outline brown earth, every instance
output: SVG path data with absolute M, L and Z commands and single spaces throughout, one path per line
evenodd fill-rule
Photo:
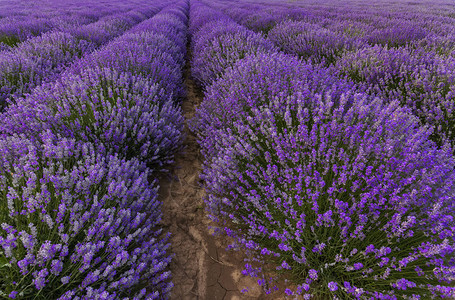
M 243 256 L 239 253 L 225 250 L 228 244 L 226 238 L 213 236 L 208 226 L 215 226 L 205 215 L 203 199 L 205 193 L 199 175 L 202 168 L 202 159 L 196 139 L 186 125 L 185 129 L 187 136 L 185 142 L 186 150 L 175 158 L 175 166 L 168 175 L 160 179 L 160 199 L 163 203 L 163 226 L 172 234 L 171 241 L 171 252 L 175 254 L 170 266 L 174 287 L 170 299 L 183 300 L 196 299 L 219 300 L 242 299 L 285 299 L 284 295 L 266 295 L 255 279 L 240 274 L 243 267 Z M 191 79 L 188 67 L 185 72 L 185 82 L 188 94 L 182 105 L 184 115 L 186 120 L 193 118 L 196 107 L 202 100 L 202 93 Z M 241 292 L 244 288 L 248 288 L 248 292 L 243 294 Z

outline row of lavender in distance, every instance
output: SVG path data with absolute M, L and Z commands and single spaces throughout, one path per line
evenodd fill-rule
M 175 4 L 163 2 L 154 5 L 166 7 L 158 14 L 72 66 L 54 83 L 40 86 L 33 93 L 10 106 L 3 115 L 12 122 L 5 121 L 2 125 L 18 129 L 3 135 L 0 159 L 0 185 L 8 192 L 0 203 L 0 217 L 3 225 L 0 231 L 0 260 L 6 267 L 0 270 L 0 290 L 8 298 L 67 299 L 166 299 L 172 287 L 171 275 L 167 268 L 171 258 L 167 252 L 169 235 L 162 232 L 158 225 L 161 219 L 161 205 L 157 198 L 156 172 L 170 161 L 171 152 L 181 148 L 183 120 L 179 105 L 181 95 L 168 88 L 181 85 L 184 51 L 178 46 L 185 43 L 189 2 L 183 1 Z M 163 70 L 180 70 L 180 76 L 169 74 Z M 174 29 L 175 36 L 166 35 Z M 28 121 L 20 124 L 21 117 Z M 165 65 L 160 70 L 159 62 Z M 160 155 L 166 151 L 168 157 Z
M 447 145 L 440 149 L 430 140 L 431 128 L 419 124 L 418 120 L 396 101 L 387 103 L 364 92 L 352 82 L 338 77 L 328 69 L 302 61 L 292 56 L 268 50 L 247 55 L 225 70 L 220 77 L 207 86 L 204 100 L 191 123 L 206 158 L 202 175 L 208 195 L 205 200 L 210 217 L 220 224 L 222 231 L 234 239 L 233 249 L 243 249 L 249 257 L 243 273 L 258 278 L 259 283 L 270 288 L 276 274 L 283 274 L 287 284 L 284 292 L 289 295 L 302 295 L 304 299 L 429 299 L 454 297 L 454 265 L 453 218 L 455 194 L 455 162 Z M 193 41 L 217 38 L 216 27 L 196 26 L 208 18 L 221 19 L 223 14 L 194 1 L 190 7 Z M 237 26 L 232 21 L 224 28 Z
M 71 63 L 85 54 L 92 51 L 104 43 L 121 34 L 134 25 L 157 12 L 157 7 L 143 6 L 143 11 L 130 11 L 116 15 L 105 17 L 96 22 L 80 27 L 75 27 L 68 31 L 52 31 L 26 41 L 11 51 L 0 52 L 0 111 L 10 102 L 14 102 L 16 98 L 30 92 L 35 87 L 43 83 L 52 81 Z
M 1 13 L 8 13 L 4 17 L 0 19 L 0 51 L 4 50 L 8 50 L 31 37 L 39 35 L 50 30 L 66 30 L 75 26 L 81 26 L 96 21 L 101 17 L 112 14 L 125 12 L 132 9 L 131 3 L 118 1 L 109 3 L 109 5 L 103 4 L 93 1 L 78 2 L 70 1 L 37 1 L 33 2 L 27 1 L 22 1 L 27 3 L 19 3 L 11 8 L 13 1 L 8 1 L 0 9 Z
M 269 33 L 269 37 L 287 52 L 318 61 L 324 60 L 328 64 L 332 63 L 341 53 L 366 45 L 386 45 L 390 47 L 397 47 L 422 41 L 427 44 L 436 47 L 435 43 L 441 43 L 444 51 L 453 53 L 455 49 L 455 32 L 452 18 L 443 17 L 436 13 L 432 14 L 425 14 L 425 10 L 416 11 L 412 6 L 407 12 L 397 11 L 395 6 L 379 10 L 370 5 L 356 4 L 351 2 L 339 3 L 330 10 L 310 2 L 295 4 L 281 3 L 277 2 L 273 7 L 270 3 L 244 2 L 234 4 L 219 0 L 209 2 L 212 6 L 222 10 L 239 22 L 256 31 L 261 31 Z
M 328 13 L 326 8 L 318 11 L 319 6 L 299 7 L 260 5 L 256 3 L 243 3 L 241 7 L 233 6 L 222 1 L 210 3 L 217 7 L 221 7 L 236 18 L 245 20 L 260 16 L 252 8 L 260 6 L 262 13 L 273 17 L 267 29 L 269 39 L 285 52 L 299 56 L 313 63 L 322 63 L 326 65 L 334 65 L 333 72 L 356 82 L 368 92 L 389 102 L 398 99 L 402 106 L 409 108 L 419 119 L 422 124 L 435 127 L 431 138 L 441 146 L 447 141 L 455 147 L 455 73 L 455 26 L 448 19 L 430 11 L 431 5 L 425 6 L 418 12 L 411 6 L 407 12 L 393 12 L 388 10 L 378 12 L 370 6 L 362 14 L 358 14 L 359 7 L 352 3 L 339 6 Z
M 438 54 L 432 51 L 427 51 L 421 47 L 406 46 L 397 49 L 380 46 L 361 48 L 354 52 L 345 54 L 336 64 L 332 70 L 341 77 L 345 77 L 358 83 L 368 93 L 379 97 L 387 102 L 398 100 L 402 106 L 409 109 L 413 114 L 419 118 L 421 124 L 433 126 L 432 138 L 441 147 L 448 141 L 455 148 L 455 56 Z
M 184 95 L 182 73 L 185 49 L 181 47 L 186 44 L 186 26 L 177 17 L 162 12 L 153 18 L 138 25 L 128 32 L 97 51 L 73 64 L 61 77 L 58 82 L 36 88 L 29 96 L 19 99 L 5 111 L 1 126 L 3 134 L 11 135 L 22 133 L 32 136 L 43 130 L 51 129 L 67 137 L 89 140 L 98 144 L 109 145 L 110 150 L 118 152 L 127 158 L 139 156 L 146 160 L 150 167 L 165 170 L 165 166 L 172 163 L 173 155 L 178 149 L 182 135 L 183 120 L 178 105 Z M 114 86 L 123 87 L 124 91 L 115 89 Z M 110 97 L 126 99 L 113 101 Z M 94 105 L 87 109 L 87 101 Z M 105 88 L 112 85 L 112 91 Z M 130 108 L 126 114 L 125 105 Z
M 235 23 L 232 19 L 221 13 L 195 1 L 192 6 L 196 7 L 190 11 L 190 30 L 192 34 L 191 50 L 193 54 L 192 63 L 192 75 L 200 86 L 208 86 L 222 74 L 226 68 L 232 65 L 238 60 L 249 54 L 268 51 L 273 52 L 278 50 L 271 42 L 266 40 L 263 36 Z M 196 9 L 202 5 L 205 9 Z M 204 34 L 197 34 L 197 32 L 204 32 Z
M 69 1 L 71 0 L 35 0 L 13 1 L 2 1 L 0 4 L 0 20 L 9 17 L 23 16 L 38 17 L 48 17 L 57 16 L 61 17 L 75 13 L 88 16 L 97 15 L 98 13 L 105 14 L 111 13 L 114 10 L 124 11 L 124 8 L 129 6 L 133 1 L 139 3 L 140 0 L 131 0 L 127 2 L 113 1 L 109 3 L 91 0 Z
M 365 5 L 365 2 L 345 1 L 337 2 L 336 6 L 329 1 L 324 4 L 316 1 L 310 1 L 290 3 L 282 1 L 238 1 L 234 6 L 231 1 L 216 0 L 208 2 L 212 7 L 220 9 L 242 24 L 254 30 L 267 32 L 278 24 L 289 20 L 300 21 L 316 24 L 339 33 L 344 33 L 361 39 L 373 45 L 378 44 L 393 46 L 403 45 L 409 42 L 428 37 L 443 36 L 448 38 L 453 37 L 454 32 L 453 23 L 453 16 L 454 8 L 449 1 L 441 1 L 429 3 L 420 3 L 416 5 L 404 5 L 400 3 L 386 3 L 379 1 Z

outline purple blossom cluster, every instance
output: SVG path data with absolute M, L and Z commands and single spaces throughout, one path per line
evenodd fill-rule
M 248 99 L 248 107 L 255 107 L 264 105 L 268 101 L 285 98 L 305 88 L 306 97 L 311 97 L 316 93 L 323 93 L 330 91 L 332 96 L 340 96 L 343 92 L 356 90 L 354 84 L 340 80 L 328 70 L 316 67 L 309 64 L 304 64 L 298 59 L 289 55 L 263 53 L 249 56 L 257 58 L 253 61 L 258 65 L 250 65 L 253 63 L 238 64 L 223 75 L 222 79 L 215 82 L 206 89 L 205 99 L 199 106 L 194 117 L 190 123 L 191 127 L 197 134 L 199 142 L 202 146 L 202 151 L 206 158 L 216 157 L 220 149 L 224 148 L 220 139 L 214 138 L 219 130 L 224 131 L 227 127 L 245 108 L 244 99 Z M 231 100 L 218 103 L 216 99 L 225 99 L 228 94 Z M 258 74 L 264 74 L 262 78 L 250 70 L 257 70 Z M 273 77 L 265 75 L 273 69 Z M 258 103 L 259 98 L 264 102 Z M 246 86 L 244 82 L 251 82 Z M 237 80 L 242 77 L 242 81 Z M 258 122 L 257 126 L 262 125 Z
M 300 76 L 300 80 L 325 82 L 323 77 L 307 79 L 304 70 L 309 67 L 285 57 L 264 55 L 247 57 L 239 62 L 211 87 L 217 94 L 207 96 L 203 102 L 210 102 L 212 107 L 198 116 L 223 119 L 222 111 L 234 111 L 221 129 L 205 131 L 207 143 L 200 143 L 205 151 L 213 151 L 210 147 L 215 144 L 217 152 L 206 162 L 203 174 L 208 194 L 206 203 L 212 218 L 225 226 L 231 223 L 237 225 L 225 227 L 225 233 L 236 239 L 238 244 L 266 267 L 269 261 L 277 262 L 277 270 L 286 269 L 292 274 L 296 285 L 295 293 L 302 294 L 303 284 L 309 284 L 310 294 L 322 296 L 354 297 L 355 293 L 343 287 L 344 281 L 358 288 L 363 288 L 363 295 L 394 299 L 411 291 L 422 296 L 432 296 L 431 288 L 446 286 L 445 292 L 435 293 L 443 298 L 454 292 L 446 278 L 453 276 L 453 205 L 455 185 L 454 162 L 450 148 L 439 149 L 428 139 L 431 132 L 428 128 L 420 127 L 417 119 L 393 102 L 387 105 L 364 94 L 347 91 L 338 95 L 329 87 L 324 91 L 302 83 L 284 91 L 288 97 L 274 96 L 275 84 Z M 408 276 L 413 278 L 412 289 L 403 288 L 396 280 Z M 248 92 L 249 85 L 263 92 L 256 96 Z M 253 269 L 248 273 L 254 276 L 260 269 Z M 290 74 L 290 65 L 298 69 Z M 240 85 L 246 90 L 244 95 L 239 89 Z M 374 287 L 379 279 L 383 283 Z M 312 275 L 310 269 L 318 271 Z M 225 87 L 236 86 L 231 90 Z M 367 246 L 371 254 L 366 253 Z
M 103 148 L 109 153 L 117 153 L 123 158 L 127 159 L 136 157 L 147 163 L 149 167 L 158 170 L 162 170 L 173 161 L 174 154 L 181 148 L 183 137 L 183 118 L 181 110 L 172 97 L 166 94 L 158 82 L 153 79 L 128 72 L 122 72 L 114 68 L 84 68 L 81 74 L 66 74 L 56 83 L 52 86 L 47 88 L 38 88 L 30 96 L 18 100 L 17 104 L 9 107 L 4 114 L 3 131 L 11 134 L 18 133 L 23 133 L 31 137 L 44 130 L 50 130 L 65 137 L 90 142 Z
M 396 43 L 402 40 L 402 44 L 420 39 L 430 34 L 435 33 L 446 36 L 453 34 L 453 22 L 452 18 L 453 6 L 451 2 L 446 0 L 436 1 L 419 5 L 415 5 L 397 2 L 392 3 L 380 0 L 374 3 L 348 1 L 336 2 L 328 1 L 323 4 L 317 1 L 308 1 L 297 3 L 291 3 L 283 1 L 276 1 L 272 2 L 260 0 L 238 1 L 225 1 L 217 0 L 207 1 L 201 1 L 208 4 L 213 8 L 219 9 L 243 25 L 257 31 L 267 32 L 277 24 L 289 20 L 300 20 L 320 24 L 326 27 L 335 27 L 340 28 L 352 25 L 353 29 L 360 27 L 368 39 L 373 43 L 377 40 L 380 44 Z M 386 39 L 391 36 L 391 40 Z
M 144 21 L 98 50 L 76 61 L 54 81 L 39 85 L 31 93 L 17 99 L 3 111 L 0 126 L 0 190 L 4 191 L 0 205 L 0 290 L 5 297 L 24 299 L 31 297 L 39 299 L 167 299 L 173 284 L 168 266 L 172 256 L 168 253 L 168 235 L 160 229 L 161 205 L 157 198 L 156 171 L 163 171 L 173 160 L 174 154 L 182 148 L 183 132 L 183 117 L 179 106 L 183 93 L 182 71 L 184 64 L 189 2 L 183 1 L 176 4 L 163 2 L 144 6 L 140 10 L 128 12 L 126 18 L 132 22 L 130 26 L 121 19 L 109 18 L 112 23 L 103 27 L 110 34 L 118 35 L 129 27 L 159 10 L 158 14 Z M 167 26 L 176 31 L 176 36 L 169 36 Z
M 453 281 L 455 277 L 454 240 L 455 161 L 450 144 L 433 142 L 433 124 L 424 123 L 396 97 L 385 100 L 383 95 L 369 92 L 363 85 L 340 77 L 339 71 L 271 49 L 267 51 L 252 52 L 223 67 L 224 60 L 198 60 L 199 52 L 193 53 L 193 76 L 198 77 L 203 63 L 220 74 L 216 80 L 206 81 L 205 97 L 189 125 L 197 136 L 205 158 L 202 176 L 207 191 L 206 208 L 211 218 L 235 241 L 231 248 L 243 250 L 248 256 L 243 273 L 256 278 L 269 292 L 275 287 L 268 285 L 282 273 L 287 281 L 286 294 L 311 299 L 421 299 L 450 298 L 455 296 Z M 190 31 L 193 45 L 206 43 L 227 31 L 239 31 L 241 27 L 213 7 L 226 7 L 230 4 L 213 1 L 210 8 L 198 2 L 191 5 Z M 337 55 L 340 61 L 368 46 L 368 40 L 357 51 L 355 47 Z M 421 42 L 427 31 L 423 34 L 408 34 Z M 383 44 L 399 41 L 398 34 Z M 218 20 L 202 25 L 201 19 Z M 350 32 L 345 38 L 355 37 L 356 33 Z M 287 26 L 304 23 L 289 21 Z M 332 13 L 325 9 L 327 19 Z
M 374 5 L 360 6 L 355 3 L 345 3 L 336 9 L 328 9 L 317 3 L 309 2 L 299 6 L 278 2 L 272 4 L 259 1 L 242 2 L 237 5 L 220 1 L 210 1 L 211 6 L 222 10 L 228 15 L 254 30 L 268 33 L 267 37 L 277 45 L 284 52 L 299 56 L 313 63 L 323 63 L 327 65 L 335 65 L 334 72 L 339 72 L 340 77 L 347 77 L 362 86 L 368 93 L 382 98 L 388 101 L 399 100 L 402 106 L 409 108 L 413 114 L 418 117 L 422 124 L 433 126 L 434 130 L 431 138 L 441 147 L 446 141 L 455 146 L 453 84 L 453 56 L 455 52 L 453 19 L 442 13 L 451 9 L 446 2 L 426 4 L 423 11 L 409 5 L 397 4 L 377 10 Z M 267 20 L 264 28 L 260 26 L 261 20 Z
M 13 16 L 0 19 L 0 51 L 7 50 L 21 42 L 26 40 L 31 36 L 35 36 L 45 32 L 51 29 L 53 25 L 49 19 L 44 18 L 40 18 L 17 16 Z

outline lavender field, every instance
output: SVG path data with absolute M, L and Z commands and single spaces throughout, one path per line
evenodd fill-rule
M 447 0 L 383 0 L 371 1 L 349 0 L 201 0 L 57 0 L 0 0 L 0 299 L 265 299 L 338 299 L 455 299 L 455 2 Z

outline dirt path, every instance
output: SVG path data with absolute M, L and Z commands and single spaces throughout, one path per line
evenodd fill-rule
M 202 166 L 202 159 L 195 136 L 185 127 L 187 137 L 185 142 L 186 150 L 176 158 L 175 168 L 170 171 L 170 176 L 160 179 L 160 199 L 163 203 L 163 226 L 172 233 L 171 244 L 171 251 L 176 254 L 170 266 L 175 287 L 172 292 L 171 299 L 181 300 L 192 299 L 222 300 L 239 299 L 279 299 L 279 297 L 264 294 L 255 279 L 241 275 L 243 260 L 240 253 L 228 252 L 224 250 L 228 244 L 223 238 L 213 237 L 209 231 L 209 226 L 213 225 L 205 215 L 203 202 L 204 192 L 199 176 Z M 182 105 L 186 121 L 194 116 L 195 109 L 202 100 L 202 94 L 195 85 L 189 74 L 188 66 L 185 71 L 185 82 L 188 94 Z M 245 295 L 240 292 L 245 288 L 250 289 Z

